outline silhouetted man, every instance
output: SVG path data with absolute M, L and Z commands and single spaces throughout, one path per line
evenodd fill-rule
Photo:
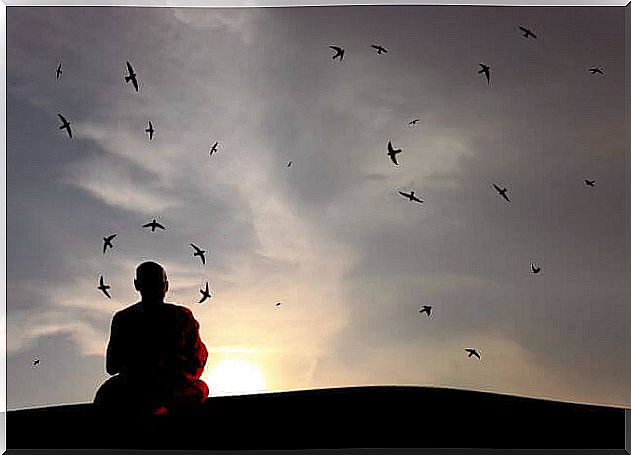
M 208 387 L 200 378 L 207 359 L 207 350 L 199 335 L 199 325 L 189 308 L 163 302 L 168 288 L 167 276 L 163 268 L 155 262 L 144 262 L 137 267 L 134 285 L 141 295 L 141 301 L 115 314 L 112 321 L 110 338 L 106 358 L 106 372 L 113 376 L 104 383 L 97 392 L 94 403 L 106 410 L 160 414 L 175 410 L 191 409 L 202 404 L 208 396 Z

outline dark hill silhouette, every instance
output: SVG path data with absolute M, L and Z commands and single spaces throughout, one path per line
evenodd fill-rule
M 314 390 L 209 398 L 201 409 L 190 414 L 154 416 L 140 420 L 122 415 L 100 416 L 91 404 L 84 404 L 11 411 L 7 413 L 7 449 L 78 449 L 105 448 L 206 450 L 219 449 L 297 449 L 406 447 L 441 448 L 618 449 L 624 447 L 624 409 L 526 398 L 482 392 L 426 387 L 373 386 Z

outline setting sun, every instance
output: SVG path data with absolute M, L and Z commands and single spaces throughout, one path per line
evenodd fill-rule
M 209 386 L 211 396 L 244 394 L 262 392 L 266 390 L 264 378 L 260 368 L 252 363 L 244 361 L 231 359 L 221 361 L 202 377 Z

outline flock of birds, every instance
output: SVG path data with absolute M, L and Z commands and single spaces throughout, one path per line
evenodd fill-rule
M 394 165 L 400 166 L 396 156 L 404 151 L 400 148 L 398 149 L 393 146 L 392 141 L 388 141 L 387 148 L 387 155 Z M 416 195 L 414 189 L 408 192 L 402 191 L 397 191 L 401 196 L 412 202 L 423 203 L 424 201 Z M 334 45 L 328 46 L 335 52 L 331 59 L 336 60 L 343 61 L 346 50 L 340 46 Z M 480 62 L 478 74 L 483 74 L 487 81 L 490 86 L 491 74 L 491 66 Z M 494 182 L 492 185 L 500 197 L 509 203 L 511 202 L 507 194 L 509 188 L 497 186 Z M 517 27 L 523 32 L 522 37 L 527 38 L 537 39 L 537 35 L 531 30 L 522 26 Z M 378 55 L 389 53 L 387 49 L 381 45 L 377 44 L 370 45 Z M 478 350 L 473 348 L 465 348 L 468 357 L 476 357 L 481 360 L 481 356 Z M 433 307 L 429 305 L 423 305 L 419 310 L 420 315 L 425 313 L 429 319 Z M 604 68 L 600 66 L 592 66 L 587 70 L 592 74 L 604 74 Z M 542 269 L 531 260 L 531 270 L 533 274 L 539 274 Z M 584 179 L 585 186 L 591 187 L 595 186 L 596 180 Z M 407 124 L 414 127 L 421 119 L 415 118 Z
M 202 249 L 193 243 L 190 244 L 194 251 L 192 257 L 199 256 L 202 265 L 206 265 L 206 250 Z M 166 230 L 166 227 L 155 219 L 152 219 L 152 221 L 143 225 L 142 228 L 147 228 L 154 232 L 158 229 L 162 230 Z M 103 254 L 105 254 L 108 248 L 113 249 L 112 240 L 118 235 L 115 233 L 103 238 Z M 99 279 L 99 285 L 97 288 L 106 296 L 111 299 L 111 296 L 108 291 L 112 287 L 104 283 L 104 279 L 102 274 Z M 202 295 L 201 299 L 198 303 L 202 303 L 206 300 L 212 297 L 209 290 L 209 285 L 206 281 L 205 287 L 199 291 Z
M 128 74 L 124 75 L 124 83 L 131 83 L 137 93 L 139 89 L 138 75 L 128 60 L 126 66 Z M 394 165 L 399 166 L 397 156 L 404 151 L 394 147 L 392 141 L 388 141 L 386 154 Z M 412 189 L 408 192 L 398 191 L 401 196 L 412 202 L 421 203 L 425 202 Z M 65 129 L 70 139 L 73 139 L 71 124 L 63 114 L 57 113 L 62 123 L 59 129 Z M 346 50 L 340 46 L 330 45 L 329 47 L 336 52 L 332 57 L 333 60 L 343 61 Z M 194 251 L 192 257 L 199 256 L 202 264 L 205 265 L 206 261 L 205 255 L 206 251 L 191 242 L 190 244 Z M 510 204 L 511 201 L 507 194 L 508 189 L 493 183 L 492 185 L 500 197 Z M 103 254 L 105 254 L 108 248 L 113 249 L 112 241 L 118 234 L 114 233 L 103 238 Z M 97 289 L 110 299 L 109 289 L 112 287 L 106 284 L 101 274 Z M 483 74 L 490 86 L 491 66 L 481 63 L 478 74 Z M 154 232 L 158 229 L 166 230 L 165 226 L 153 219 L 152 221 L 142 226 Z M 201 294 L 200 304 L 211 298 L 208 282 L 206 282 L 205 287 L 199 290 Z M 480 350 L 473 348 L 464 348 L 468 358 L 475 357 L 481 360 Z M 537 39 L 537 35 L 528 28 L 519 26 L 524 38 Z M 380 44 L 374 44 L 370 46 L 375 50 L 377 55 L 387 54 L 388 50 Z M 145 130 L 150 140 L 154 138 L 155 129 L 151 120 Z M 430 318 L 432 311 L 432 305 L 423 305 L 419 310 L 420 315 L 424 313 Z M 594 66 L 587 70 L 592 74 L 604 74 L 604 67 Z M 215 141 L 210 149 L 209 154 L 211 156 L 218 151 L 219 141 Z M 542 269 L 531 261 L 531 270 L 533 274 L 539 274 Z M 63 73 L 61 61 L 56 68 L 56 78 L 59 79 Z M 587 179 L 583 181 L 587 187 L 595 187 L 596 181 Z M 407 125 L 415 126 L 421 119 L 415 117 Z M 34 359 L 33 366 L 39 365 L 41 359 Z M 286 168 L 291 167 L 293 161 L 287 161 Z M 283 302 L 277 302 L 276 307 L 280 306 Z

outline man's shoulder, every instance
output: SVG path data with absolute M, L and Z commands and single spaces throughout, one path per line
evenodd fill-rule
M 142 303 L 138 302 L 125 308 L 115 313 L 114 317 L 119 319 L 128 317 L 141 311 L 141 304 Z
M 188 316 L 192 316 L 192 311 L 188 308 L 181 305 L 174 304 L 165 302 L 164 304 L 168 309 L 168 310 L 173 312 L 177 314 L 182 314 L 182 315 L 186 314 Z

